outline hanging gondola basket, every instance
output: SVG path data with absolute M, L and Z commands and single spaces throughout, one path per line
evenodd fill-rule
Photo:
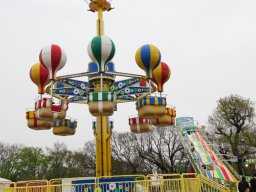
M 165 114 L 166 104 L 166 99 L 165 97 L 149 96 L 148 97 L 144 97 L 140 99 L 136 102 L 136 108 L 138 111 L 138 115 L 141 117 L 145 118 L 149 118 L 154 119 L 152 118 L 157 118 Z
M 94 116 L 110 116 L 113 114 L 115 107 L 115 102 L 114 104 L 115 99 L 114 94 L 110 92 L 94 92 L 89 94 L 88 102 L 89 104 L 89 109 L 90 113 Z
M 47 130 L 51 129 L 52 125 L 52 123 L 50 122 L 38 119 L 36 117 L 35 111 L 27 111 L 26 114 L 27 123 L 28 127 L 34 130 Z
M 62 100 L 60 105 L 54 105 L 51 98 L 44 98 L 39 100 L 35 103 L 36 118 L 38 119 L 50 121 L 65 119 L 66 115 L 66 112 L 68 108 L 68 101 L 66 101 Z
M 74 135 L 76 131 L 77 123 L 77 121 L 68 119 L 65 119 L 61 120 L 53 122 L 53 134 L 56 135 L 61 136 L 65 136 Z
M 162 127 L 169 126 L 173 126 L 175 124 L 176 110 L 173 108 L 168 108 L 170 107 L 166 108 L 165 114 L 156 119 L 152 119 L 152 124 L 155 126 Z
M 136 133 L 145 133 L 150 132 L 151 128 L 151 123 L 150 119 L 143 118 L 139 117 L 132 117 L 134 118 L 129 118 L 129 123 L 131 132 Z

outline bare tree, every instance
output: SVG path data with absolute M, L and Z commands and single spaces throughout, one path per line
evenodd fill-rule
M 149 164 L 153 165 L 158 168 L 161 173 L 171 173 L 176 172 L 182 170 L 177 170 L 175 165 L 182 162 L 186 162 L 185 154 L 181 143 L 178 137 L 176 130 L 175 131 L 173 127 L 169 128 L 154 128 L 151 133 L 140 135 L 135 135 L 136 145 L 136 149 L 141 158 L 145 159 Z
M 142 173 L 143 171 L 142 169 L 143 161 L 135 150 L 136 146 L 135 140 L 131 133 L 121 133 L 113 132 L 112 141 L 111 146 L 112 144 L 112 152 L 113 158 L 115 158 L 119 160 L 120 161 L 120 165 L 126 164 L 128 166 L 122 166 L 122 168 L 120 167 L 122 171 L 117 172 L 118 174 L 122 174 L 122 172 L 131 174 Z M 115 167 L 114 166 L 112 170 L 116 172 Z

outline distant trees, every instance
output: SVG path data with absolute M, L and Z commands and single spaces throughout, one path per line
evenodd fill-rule
M 14 161 L 15 163 L 16 175 L 16 180 L 28 180 L 44 178 L 48 170 L 47 169 L 48 164 L 49 160 L 47 156 L 46 156 L 41 148 L 29 147 L 23 147 L 17 154 L 16 162 Z
M 44 151 L 43 149 L 36 147 L 25 147 L 21 145 L 11 145 L 3 143 L 0 143 L 0 177 L 4 177 L 13 181 L 24 180 L 30 180 L 47 179 L 68 177 L 89 176 L 93 176 L 95 168 L 95 154 L 92 142 L 87 142 L 82 150 L 74 151 L 69 150 L 65 144 L 61 143 L 55 143 L 52 148 L 48 148 Z
M 17 180 L 17 167 L 16 165 L 19 159 L 18 153 L 22 148 L 24 146 L 13 144 L 15 145 L 12 145 L 4 143 L 0 143 L 0 176 L 6 178 L 13 180 Z
M 81 177 L 90 176 L 94 176 L 95 174 L 95 146 L 94 142 L 90 142 L 92 141 L 86 143 L 82 149 L 76 150 L 74 151 L 68 150 L 67 146 L 63 143 L 55 143 L 53 147 L 54 148 L 47 148 L 48 162 L 48 171 L 46 175 L 46 179 L 59 178 Z
M 52 148 L 47 148 L 44 150 L 37 147 L 27 147 L 20 145 L 11 145 L 3 143 L 0 143 L 0 177 L 8 178 L 13 181 L 22 180 L 36 180 L 41 179 L 64 178 L 76 177 L 95 176 L 95 161 L 96 157 L 95 150 L 95 141 L 88 141 L 82 148 L 70 151 L 64 143 L 55 143 Z M 122 174 L 145 174 L 152 173 L 153 169 L 157 169 L 159 173 L 171 173 L 183 171 L 184 173 L 184 166 L 179 166 L 187 161 L 181 144 L 174 128 L 156 128 L 147 134 L 142 134 L 120 133 L 114 132 L 112 139 L 112 169 L 113 175 Z
M 212 115 L 209 117 L 208 122 L 210 127 L 221 141 L 226 144 L 228 144 L 230 150 L 234 155 L 238 157 L 238 162 L 237 167 L 241 175 L 242 172 L 242 160 L 251 155 L 256 153 L 256 144 L 255 111 L 255 106 L 251 100 L 238 95 L 231 95 L 227 97 L 221 98 L 217 102 L 217 106 Z
M 95 174 L 95 170 L 96 166 L 95 164 L 96 156 L 95 149 L 96 151 L 95 142 L 93 141 L 88 141 L 90 142 L 86 142 L 83 148 L 77 151 L 74 151 L 72 157 L 71 161 L 69 161 L 73 164 L 69 166 L 70 171 L 69 175 L 72 175 L 73 177 L 86 176 L 94 176 Z
M 61 178 L 64 176 L 62 175 L 67 175 L 68 173 L 69 166 L 71 165 L 72 153 L 67 147 L 64 143 L 55 143 L 53 146 L 53 148 L 48 148 L 46 149 L 48 154 L 48 165 L 49 165 L 47 173 L 47 178 Z

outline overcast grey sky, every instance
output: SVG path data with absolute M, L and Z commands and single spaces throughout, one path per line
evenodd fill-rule
M 255 86 L 256 82 L 256 0 L 164 0 L 160 1 L 152 0 L 113 0 L 112 5 L 116 8 L 110 12 L 104 14 L 105 26 L 105 34 L 112 38 L 116 46 L 116 53 L 114 59 L 117 71 L 144 74 L 137 66 L 134 58 L 136 50 L 142 45 L 148 43 L 156 45 L 160 49 L 162 56 L 162 61 L 168 63 L 172 71 L 171 78 L 164 88 L 169 104 L 176 106 L 178 116 L 193 116 L 202 124 L 206 124 L 208 116 L 216 106 L 216 101 L 221 97 L 232 94 L 238 94 L 255 100 L 256 92 Z M 88 107 L 84 105 L 73 104 L 69 106 L 68 115 L 78 119 L 78 126 L 76 135 L 69 137 L 62 137 L 54 136 L 51 131 L 34 131 L 26 127 L 25 109 L 33 107 L 34 99 L 37 95 L 37 87 L 30 81 L 29 74 L 30 67 L 38 60 L 39 50 L 48 44 L 55 43 L 61 45 L 66 51 L 68 60 L 66 65 L 57 75 L 61 75 L 86 71 L 89 60 L 87 53 L 87 44 L 95 34 L 95 22 L 97 15 L 87 11 L 87 4 L 81 0 L 0 0 L 0 44 L 1 68 L 0 72 L 1 86 L 1 112 L 0 141 L 11 143 L 20 143 L 30 146 L 50 146 L 57 141 L 64 142 L 72 149 L 81 147 L 85 142 L 94 139 L 91 126 L 92 117 L 88 111 Z M 117 111 L 113 116 L 115 123 L 115 131 L 129 131 L 128 116 L 136 114 L 135 104 L 120 104 Z

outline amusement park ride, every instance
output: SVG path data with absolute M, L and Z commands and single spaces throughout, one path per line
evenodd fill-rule
M 236 191 L 236 185 L 240 179 L 240 175 L 236 171 L 220 154 L 219 150 L 214 147 L 202 130 L 195 125 L 192 117 L 186 117 L 176 118 L 176 112 L 175 108 L 167 106 L 166 97 L 162 94 L 163 90 L 163 85 L 169 80 L 171 72 L 168 65 L 161 61 L 161 54 L 156 46 L 148 44 L 142 46 L 136 51 L 135 60 L 138 66 L 145 71 L 145 76 L 141 75 L 119 72 L 115 71 L 115 65 L 112 60 L 115 54 L 115 46 L 113 41 L 108 37 L 104 35 L 104 31 L 103 12 L 112 10 L 109 0 L 90 0 L 89 5 L 89 11 L 98 13 L 97 25 L 97 34 L 89 43 L 87 48 L 88 54 L 91 60 L 88 65 L 88 71 L 79 73 L 60 76 L 56 76 L 56 73 L 65 66 L 67 58 L 65 52 L 60 46 L 53 44 L 45 47 L 40 51 L 39 58 L 39 62 L 33 65 L 30 70 L 30 75 L 31 79 L 38 87 L 38 95 L 33 110 L 28 110 L 26 113 L 27 124 L 29 128 L 36 130 L 47 130 L 52 129 L 54 135 L 63 136 L 74 135 L 78 124 L 76 120 L 68 118 L 66 114 L 70 104 L 74 103 L 81 104 L 88 104 L 90 113 L 97 119 L 92 125 L 96 143 L 96 176 L 88 186 L 91 186 L 90 192 L 95 187 L 100 190 L 95 191 L 111 191 L 105 189 L 101 179 L 110 178 L 109 189 L 114 185 L 120 187 L 126 191 L 127 183 L 120 183 L 123 176 L 118 176 L 120 180 L 115 180 L 115 176 L 111 176 L 111 139 L 113 124 L 109 117 L 117 110 L 117 104 L 128 102 L 135 102 L 138 113 L 136 117 L 129 118 L 129 123 L 131 132 L 137 134 L 150 132 L 152 126 L 161 127 L 170 127 L 176 123 L 175 127 L 185 151 L 186 152 L 191 164 L 192 175 L 184 174 L 180 174 L 178 179 L 172 179 L 172 174 L 160 174 L 162 179 L 160 183 L 157 180 L 157 185 L 160 186 L 159 191 L 164 191 L 162 187 L 167 187 L 167 191 L 215 191 L 222 192 L 230 190 L 222 185 L 228 186 L 232 191 Z M 154 177 L 148 176 L 138 179 L 132 176 L 134 182 L 143 180 L 144 184 L 136 183 L 131 184 L 131 188 L 142 187 L 146 190 L 137 190 L 140 191 L 148 191 L 150 186 L 155 186 L 156 182 L 151 180 Z M 119 81 L 114 80 L 118 76 L 124 78 Z M 46 185 L 52 185 L 51 181 Z M 127 179 L 127 175 L 122 179 Z M 83 80 L 87 77 L 88 81 Z M 111 182 L 120 182 L 115 184 Z
M 138 116 L 129 119 L 130 130 L 134 133 L 145 133 L 150 131 L 152 126 L 164 127 L 174 125 L 175 121 L 176 111 L 173 107 L 167 107 L 166 97 L 162 95 L 164 83 L 168 81 L 170 77 L 170 70 L 167 64 L 161 61 L 161 54 L 157 47 L 149 44 L 141 46 L 136 52 L 135 59 L 138 66 L 146 72 L 145 76 L 134 74 L 124 73 L 115 71 L 115 65 L 112 60 L 115 54 L 115 46 L 113 41 L 108 37 L 104 35 L 104 31 L 103 12 L 111 10 L 111 3 L 105 0 L 91 0 L 89 4 L 90 11 L 98 13 L 97 26 L 97 36 L 93 37 L 88 46 L 88 54 L 92 61 L 88 65 L 88 72 L 66 75 L 57 77 L 56 73 L 65 66 L 67 58 L 65 52 L 60 46 L 53 44 L 42 49 L 39 55 L 39 63 L 34 64 L 30 71 L 31 80 L 38 86 L 38 93 L 40 96 L 35 103 L 34 109 L 26 112 L 27 123 L 29 128 L 36 130 L 48 130 L 52 128 L 53 134 L 61 136 L 74 135 L 77 127 L 77 121 L 66 117 L 66 113 L 70 103 L 88 104 L 91 115 L 96 117 L 96 123 L 93 124 L 94 133 L 96 141 L 96 177 L 111 175 L 111 147 L 110 143 L 111 139 L 113 124 L 108 118 L 117 110 L 117 104 L 125 102 L 136 102 L 136 108 L 138 112 Z M 127 78 L 120 81 L 115 81 L 116 75 Z M 88 81 L 82 81 L 75 78 L 88 77 Z

